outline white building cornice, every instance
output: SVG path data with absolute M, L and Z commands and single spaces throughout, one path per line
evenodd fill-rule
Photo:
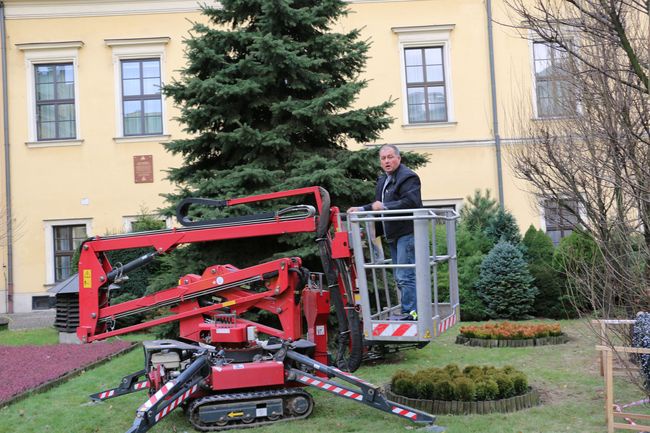
M 199 12 L 201 4 L 215 2 L 214 0 L 39 0 L 8 0 L 4 2 L 5 8 L 5 15 L 7 19 L 42 19 L 128 15 Z
M 74 48 L 78 49 L 84 46 L 84 43 L 81 41 L 62 41 L 58 42 L 46 42 L 24 43 L 19 43 L 15 44 L 18 49 L 22 51 L 49 50 L 66 49 Z
M 114 38 L 104 39 L 106 46 L 111 47 L 131 46 L 138 45 L 166 45 L 170 41 L 170 37 L 151 37 L 147 38 Z
M 412 26 L 408 26 L 392 27 L 391 30 L 393 33 L 400 34 L 416 33 L 431 32 L 449 32 L 455 28 L 455 24 L 441 24 L 439 25 L 430 25 Z

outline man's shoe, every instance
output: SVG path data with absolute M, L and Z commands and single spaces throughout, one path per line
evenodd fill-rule
M 406 320 L 412 320 L 417 321 L 418 319 L 418 315 L 416 311 L 414 310 L 410 311 L 408 314 L 408 315 L 410 318 Z
M 402 321 L 413 320 L 411 316 L 407 313 L 402 313 L 398 315 L 391 315 L 389 319 L 389 320 L 394 321 Z

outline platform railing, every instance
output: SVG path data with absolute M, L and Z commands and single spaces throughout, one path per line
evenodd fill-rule
M 361 308 L 364 324 L 364 336 L 367 341 L 404 342 L 426 342 L 439 335 L 460 320 L 456 247 L 456 223 L 459 215 L 452 209 L 416 209 L 354 212 L 348 216 L 348 228 L 357 271 L 357 286 L 359 290 Z M 375 236 L 375 224 L 382 224 L 389 221 L 412 221 L 414 226 L 415 264 L 393 264 L 385 252 L 381 239 Z M 414 268 L 416 277 L 416 290 L 418 319 L 414 321 L 395 320 L 401 313 L 400 294 L 397 290 L 390 271 L 399 268 Z M 448 302 L 442 302 L 439 287 L 440 265 L 447 263 L 449 286 Z M 436 232 L 436 224 L 444 224 L 446 229 L 445 249 L 444 253 L 438 251 Z

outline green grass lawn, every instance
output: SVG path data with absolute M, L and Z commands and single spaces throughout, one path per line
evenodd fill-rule
M 38 345 L 58 344 L 58 332 L 53 328 L 40 328 L 42 329 L 24 330 L 12 331 L 8 330 L 0 331 L 0 345 L 11 346 Z
M 593 335 L 583 321 L 563 321 L 562 326 L 572 339 L 565 345 L 522 348 L 477 348 L 454 345 L 459 326 L 455 327 L 423 349 L 406 352 L 386 362 L 364 366 L 355 374 L 376 384 L 386 384 L 394 372 L 400 369 L 412 370 L 455 363 L 462 367 L 469 364 L 511 365 L 527 373 L 531 384 L 540 390 L 543 402 L 541 406 L 511 414 L 460 416 L 439 416 L 436 423 L 447 428 L 447 433 L 516 433 L 545 432 L 592 433 L 605 431 L 604 415 L 604 383 L 598 372 L 598 361 Z M 137 393 L 98 404 L 90 404 L 87 395 L 117 385 L 121 377 L 142 368 L 142 350 L 134 350 L 42 394 L 35 395 L 0 410 L 0 433 L 70 433 L 123 433 L 131 426 L 136 408 L 146 399 L 145 393 Z M 306 420 L 282 423 L 249 431 L 261 433 L 350 432 L 384 433 L 414 430 L 416 425 L 394 416 L 312 389 L 316 404 L 313 414 Z M 194 432 L 181 411 L 175 411 L 150 431 L 154 432 Z M 615 394 L 619 402 L 628 402 L 642 398 L 641 392 L 619 378 Z

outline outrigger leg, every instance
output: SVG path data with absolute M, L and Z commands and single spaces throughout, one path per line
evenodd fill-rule
M 287 347 L 283 347 L 275 355 L 276 360 L 288 358 L 301 365 L 305 366 L 323 374 L 326 378 L 305 372 L 296 368 L 287 368 L 288 377 L 293 380 L 369 406 L 379 410 L 399 416 L 420 424 L 433 425 L 436 416 L 394 402 L 387 399 L 379 387 L 338 369 L 318 362 Z M 356 387 L 356 389 L 328 379 L 333 377 L 338 378 Z
M 146 378 L 146 373 L 144 369 L 126 376 L 122 379 L 118 387 L 110 389 L 94 394 L 90 395 L 90 398 L 94 401 L 101 401 L 139 391 L 149 388 L 149 382 Z M 145 376 L 145 380 L 141 381 L 139 379 Z
M 126 433 L 145 433 L 166 416 L 197 392 L 199 385 L 210 373 L 210 366 L 208 356 L 204 354 L 195 359 L 177 378 L 168 382 L 143 404 L 138 408 L 135 419 L 131 427 Z

